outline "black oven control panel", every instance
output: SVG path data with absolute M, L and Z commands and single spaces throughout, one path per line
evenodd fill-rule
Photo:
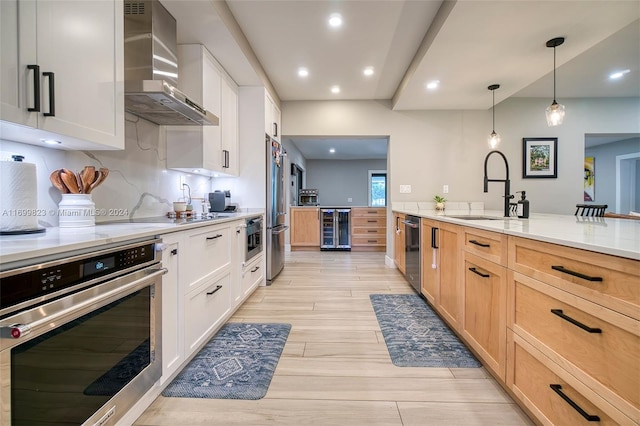
M 143 243 L 143 244 L 121 249 L 105 250 L 98 254 L 94 253 L 78 256 L 66 260 L 59 260 L 23 268 L 13 271 L 6 271 L 0 274 L 0 316 L 5 313 L 6 309 L 17 304 L 51 294 L 61 290 L 111 274 L 145 264 L 155 260 L 155 243 Z

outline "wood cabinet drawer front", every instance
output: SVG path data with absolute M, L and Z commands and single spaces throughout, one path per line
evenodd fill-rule
M 640 320 L 640 261 L 602 254 L 520 238 L 509 237 L 509 268 L 557 287 Z
M 202 280 L 216 273 L 231 263 L 231 255 L 230 242 L 231 240 L 229 227 L 218 227 L 213 229 L 207 228 L 195 230 L 187 235 L 186 242 L 186 246 L 180 258 L 185 259 L 184 278 L 183 286 L 186 286 L 185 293 L 200 285 Z
M 213 280 L 203 285 L 202 289 L 194 291 L 188 294 L 186 299 L 185 314 L 186 346 L 189 354 L 207 337 L 208 333 L 216 327 L 230 308 L 230 273 L 217 280 Z
M 356 246 L 359 245 L 386 245 L 386 238 L 383 236 L 378 236 L 364 237 L 352 236 L 352 245 Z
M 592 402 L 568 384 L 530 353 L 516 343 L 513 350 L 514 375 L 512 389 L 521 399 L 525 399 L 525 405 L 545 424 L 549 423 L 560 426 L 569 425 L 575 426 L 580 425 L 619 425 Z M 582 414 L 560 395 L 557 390 L 579 407 L 586 415 L 599 417 L 599 422 L 589 422 Z M 550 385 L 554 385 L 555 390 Z M 543 421 L 544 417 L 548 421 Z
M 640 364 L 637 359 L 640 352 L 640 323 L 632 319 L 578 298 L 533 280 L 525 284 L 526 278 L 522 279 L 516 274 L 514 294 L 515 298 L 514 331 L 520 328 L 541 342 L 581 371 L 583 375 L 589 376 L 585 380 L 594 380 L 633 407 L 633 411 L 640 413 Z M 563 300 L 544 293 L 546 289 Z M 578 303 L 580 308 L 574 307 Z
M 386 217 L 352 217 L 352 226 L 369 227 L 386 227 Z
M 352 217 L 386 217 L 386 208 L 352 208 L 351 213 Z
M 475 254 L 493 262 L 506 266 L 507 262 L 507 249 L 508 247 L 506 235 L 493 232 L 484 231 L 471 228 L 465 228 L 465 250 Z
M 371 236 L 375 237 L 386 236 L 386 228 L 378 227 L 371 228 L 363 227 L 354 227 L 352 231 L 352 236 L 354 237 L 358 236 L 367 238 L 365 237 Z

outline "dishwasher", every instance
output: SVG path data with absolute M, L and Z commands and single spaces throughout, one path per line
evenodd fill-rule
M 420 217 L 407 215 L 403 223 L 405 226 L 405 277 L 413 287 L 418 294 L 421 294 L 420 248 Z

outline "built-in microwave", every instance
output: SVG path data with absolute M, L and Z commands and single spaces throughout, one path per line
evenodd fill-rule
M 263 246 L 263 229 L 262 227 L 263 221 L 262 217 L 246 218 L 246 239 L 245 258 L 245 262 L 249 262 L 252 258 L 262 252 Z

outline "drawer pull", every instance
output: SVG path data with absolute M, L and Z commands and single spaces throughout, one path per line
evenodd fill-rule
M 368 223 L 375 223 L 378 221 L 376 220 L 367 220 Z
M 217 234 L 217 235 L 209 237 L 206 237 L 207 240 L 213 240 L 219 238 L 223 236 L 222 234 Z
M 250 271 L 252 273 L 253 273 L 260 269 L 260 268 L 261 267 L 257 266 Z
M 567 321 L 590 333 L 602 333 L 602 330 L 599 328 L 591 328 L 564 314 L 562 310 L 558 309 L 551 309 L 551 313 L 558 316 Z
M 172 255 L 177 255 L 178 253 L 178 249 L 172 249 L 170 253 Z
M 489 278 L 490 276 L 490 274 L 485 274 L 479 271 L 474 267 L 467 268 L 470 270 L 470 271 L 484 278 Z
M 221 289 L 222 289 L 223 286 L 221 285 L 217 285 L 215 289 L 211 291 L 206 293 L 208 295 L 212 295 Z
M 371 229 L 366 232 L 370 233 L 377 233 L 377 230 L 373 230 Z
M 368 243 L 377 243 L 377 240 L 368 240 Z
M 469 240 L 470 243 L 483 247 L 487 248 L 490 247 L 490 244 L 487 244 L 479 242 L 476 240 Z
M 561 272 L 589 281 L 595 282 L 599 282 L 603 281 L 603 277 L 594 277 L 583 274 L 578 272 L 572 271 L 567 269 L 562 266 L 551 266 L 552 269 Z
M 600 417 L 596 415 L 590 415 L 585 411 L 577 404 L 566 395 L 562 391 L 562 386 L 559 384 L 550 384 L 550 388 L 555 392 L 566 402 L 575 410 L 587 420 L 591 422 L 594 421 L 600 422 Z

